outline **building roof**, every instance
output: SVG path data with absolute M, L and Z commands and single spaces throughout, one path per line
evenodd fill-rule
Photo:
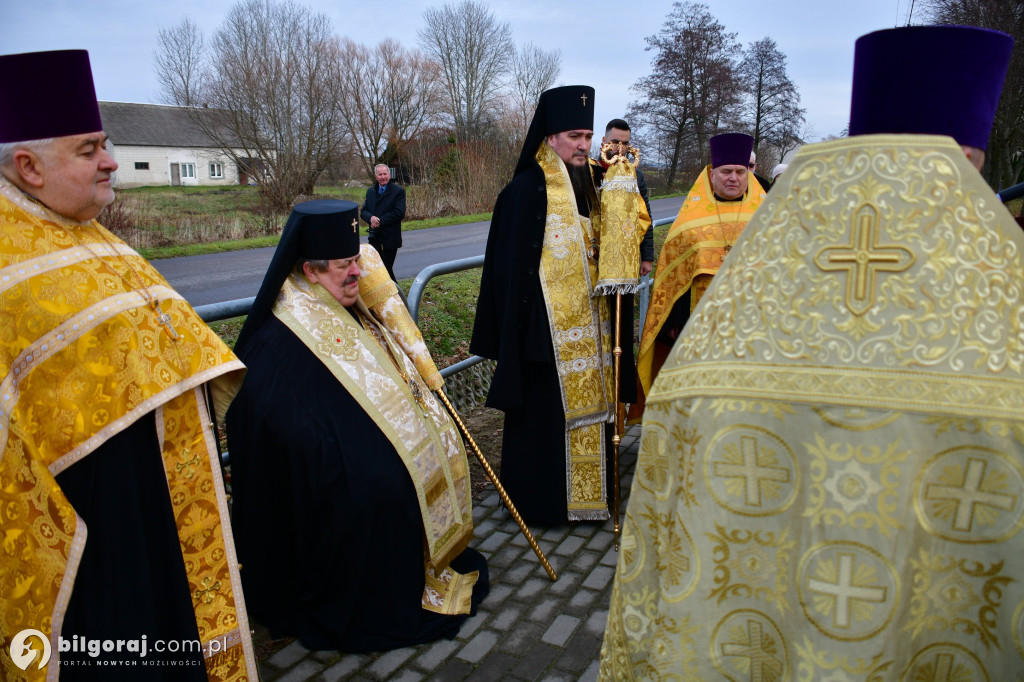
M 100 101 L 99 106 L 104 129 L 114 145 L 125 145 L 210 148 L 218 146 L 191 117 L 197 113 L 209 119 L 227 113 L 216 109 L 201 109 L 163 105 Z M 232 147 L 240 148 L 245 146 L 232 133 L 226 132 L 224 137 Z

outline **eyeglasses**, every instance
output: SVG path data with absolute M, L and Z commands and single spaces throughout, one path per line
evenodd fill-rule
M 756 163 L 751 163 L 747 165 L 749 169 L 754 169 L 756 165 Z

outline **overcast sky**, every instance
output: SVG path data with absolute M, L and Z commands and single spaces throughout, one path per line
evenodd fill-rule
M 90 4 L 77 0 L 0 0 L 0 52 L 9 53 L 56 49 L 83 48 L 89 50 L 99 99 L 103 100 L 159 103 L 160 98 L 153 67 L 153 48 L 158 30 L 176 25 L 187 15 L 209 36 L 217 29 L 233 3 L 225 0 L 180 0 L 158 3 L 147 0 L 113 0 Z M 847 123 L 855 38 L 865 33 L 906 23 L 911 0 L 729 0 L 707 0 L 712 13 L 745 46 L 766 36 L 773 38 L 788 59 L 788 72 L 798 89 L 815 135 L 809 141 L 841 131 Z M 587 84 L 596 87 L 596 126 L 600 129 L 611 118 L 622 116 L 633 97 L 629 87 L 649 73 L 652 53 L 645 51 L 645 37 L 658 33 L 672 7 L 671 2 L 648 0 L 594 0 L 587 2 L 544 0 L 486 0 L 496 17 L 510 24 L 516 43 L 532 42 L 545 49 L 559 48 L 563 57 L 559 84 Z M 416 47 L 424 9 L 445 4 L 440 0 L 393 0 L 389 2 L 347 2 L 343 0 L 296 0 L 330 16 L 336 33 L 371 46 L 388 36 L 408 47 Z

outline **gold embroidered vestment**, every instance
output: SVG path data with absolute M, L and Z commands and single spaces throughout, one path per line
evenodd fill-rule
M 757 680 L 1020 680 L 1024 675 L 1024 580 L 1019 569 L 1024 540 L 1024 235 L 951 137 L 875 135 L 804 146 L 738 240 L 670 354 L 649 396 L 601 656 L 600 679 Z
M 566 458 L 567 508 L 569 520 L 600 520 L 608 517 L 605 474 L 606 441 L 604 424 L 611 418 L 612 373 L 611 354 L 611 330 L 607 300 L 593 294 L 598 271 L 593 256 L 598 246 L 600 212 L 594 209 L 590 219 L 580 216 L 565 164 L 547 143 L 542 143 L 535 157 L 544 174 L 547 200 L 547 214 L 539 273 L 552 339 L 566 422 Z
M 395 448 L 406 467 L 416 491 L 426 536 L 426 585 L 422 602 L 425 609 L 446 614 L 469 613 L 477 572 L 460 575 L 447 565 L 467 547 L 473 533 L 471 489 L 468 462 L 459 432 L 439 402 L 434 398 L 414 363 L 401 348 L 391 332 L 376 319 L 360 298 L 355 304 L 362 326 L 321 286 L 312 284 L 303 276 L 293 273 L 284 281 L 272 313 L 290 329 L 346 389 L 374 421 Z M 373 272 L 383 271 L 383 264 L 372 258 L 364 265 Z
M 636 163 L 629 161 L 624 155 L 614 155 L 608 165 L 600 190 L 601 215 L 600 256 L 598 264 L 599 272 L 595 287 L 595 293 L 614 294 L 635 293 L 639 284 L 640 245 L 651 222 L 646 206 L 639 192 L 636 173 Z
M 58 487 L 54 476 L 84 458 L 144 414 L 154 412 L 178 534 L 209 677 L 218 680 L 256 679 L 256 668 L 242 596 L 215 438 L 210 426 L 203 386 L 209 382 L 218 416 L 224 412 L 241 378 L 242 364 L 193 310 L 142 257 L 94 221 L 82 224 L 62 219 L 0 178 L 0 511 L 0 677 L 7 679 L 57 679 L 58 638 L 89 530 Z M 14 666 L 9 654 L 10 639 L 26 627 L 39 630 L 51 638 L 51 661 L 43 671 L 32 665 L 24 672 Z
M 637 369 L 645 394 L 649 393 L 658 369 L 655 365 L 655 340 L 674 305 L 687 291 L 691 291 L 691 311 L 693 310 L 741 232 L 762 202 L 766 195 L 752 174 L 748 175 L 748 189 L 741 201 L 723 202 L 716 200 L 710 180 L 711 167 L 707 166 L 701 173 L 689 191 L 660 251 L 649 305 L 642 332 L 637 364 Z

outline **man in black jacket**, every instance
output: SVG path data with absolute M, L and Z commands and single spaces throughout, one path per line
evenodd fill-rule
M 369 226 L 368 242 L 379 252 L 391 279 L 397 282 L 393 269 L 397 251 L 402 245 L 401 222 L 405 215 L 406 207 L 405 189 L 395 183 L 390 183 L 390 169 L 384 164 L 378 164 L 375 168 L 377 183 L 367 190 L 366 198 L 360 216 Z

